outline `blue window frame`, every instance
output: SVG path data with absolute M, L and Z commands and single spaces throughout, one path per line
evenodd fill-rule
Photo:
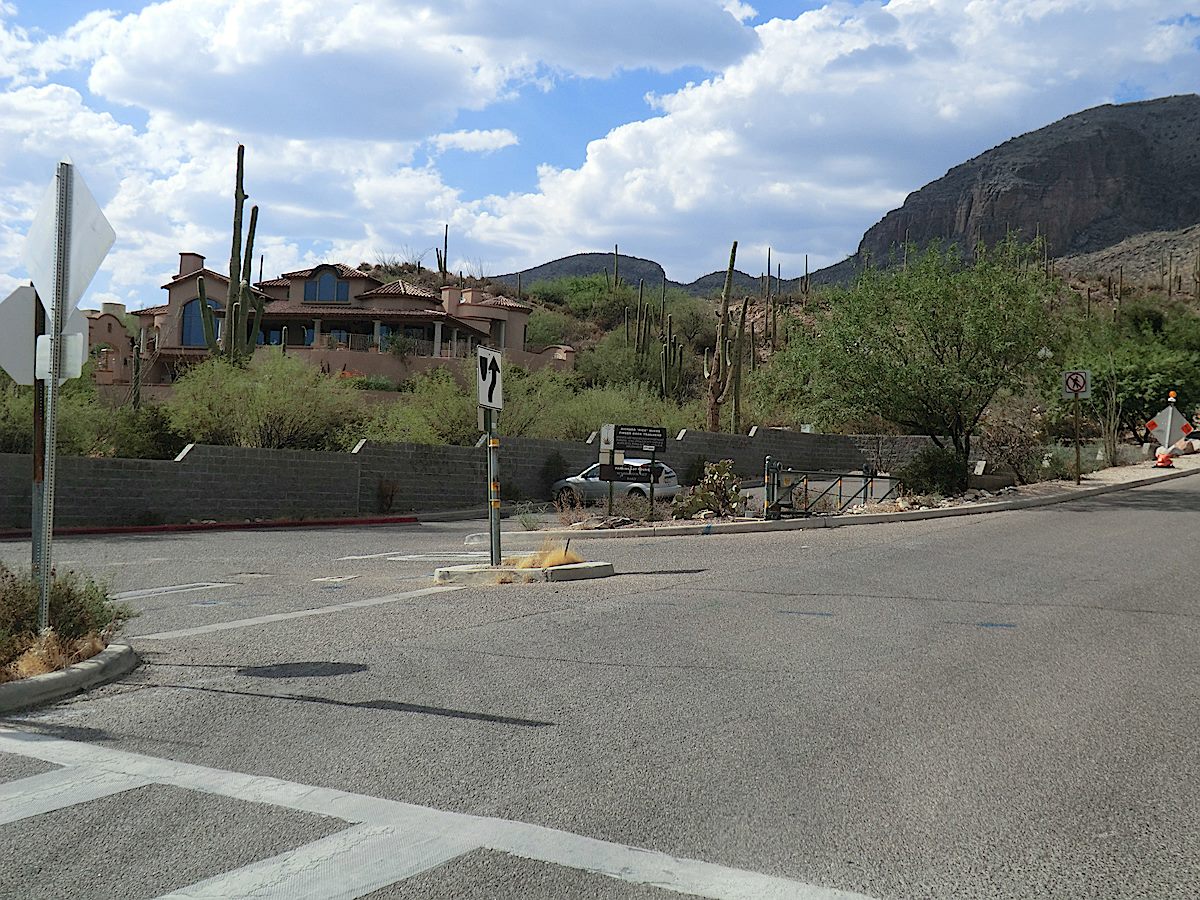
M 199 297 L 186 303 L 183 308 L 182 325 L 182 347 L 206 347 L 207 343 L 204 336 L 202 316 L 199 304 Z M 223 319 L 218 318 L 213 322 L 217 337 L 219 338 Z M 223 308 L 215 300 L 208 300 L 210 308 L 215 310 Z

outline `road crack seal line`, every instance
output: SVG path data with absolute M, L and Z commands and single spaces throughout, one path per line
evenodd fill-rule
M 684 663 L 632 663 L 559 657 L 547 657 L 448 647 L 420 647 L 412 649 L 424 650 L 430 652 L 443 652 L 467 654 L 534 662 L 553 662 L 574 665 L 626 669 L 667 670 L 690 671 L 694 670 L 723 672 L 737 674 L 765 674 L 799 676 L 812 674 L 812 669 L 804 672 L 787 669 L 760 669 Z

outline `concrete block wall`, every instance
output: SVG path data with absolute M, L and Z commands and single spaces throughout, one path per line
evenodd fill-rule
M 150 525 L 191 521 L 337 517 L 445 509 L 484 508 L 486 500 L 486 457 L 483 448 L 408 444 L 364 445 L 355 453 L 295 451 L 193 446 L 181 461 L 61 458 L 58 465 L 56 521 L 60 526 Z M 670 438 L 662 459 L 684 479 L 704 461 L 733 459 L 736 473 L 748 479 L 761 476 L 765 455 L 799 470 L 841 472 L 860 470 L 868 462 L 893 471 L 929 443 L 927 438 L 825 435 L 757 429 L 750 435 L 733 435 L 688 431 Z M 548 500 L 549 460 L 561 455 L 567 474 L 575 474 L 598 459 L 598 444 L 510 437 L 501 439 L 501 495 L 508 500 Z M 0 454 L 0 528 L 29 528 L 31 463 L 29 455 Z M 392 495 L 390 506 L 381 501 L 381 486 Z
M 483 448 L 448 446 L 432 446 L 406 443 L 391 445 L 366 444 L 355 453 L 344 455 L 359 460 L 359 513 L 365 515 L 474 507 L 483 508 L 486 503 L 486 457 Z M 385 493 L 391 493 L 391 502 L 386 501 Z
M 261 518 L 332 517 L 357 515 L 359 507 L 360 465 L 348 454 L 309 451 L 265 450 L 197 445 L 191 448 L 180 463 L 166 462 L 160 465 L 176 468 L 164 477 L 160 499 L 173 505 L 163 512 L 172 516 L 165 521 L 197 519 L 231 520 Z
M 30 518 L 32 465 L 31 456 L 22 454 L 0 454 L 0 528 L 21 527 L 29 528 Z

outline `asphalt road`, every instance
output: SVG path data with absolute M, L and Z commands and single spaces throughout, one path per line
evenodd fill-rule
M 483 523 L 59 540 L 57 558 L 109 578 L 141 613 L 128 629 L 146 664 L 120 684 L 0 724 L 0 898 L 267 897 L 591 897 L 1006 898 L 1200 898 L 1200 681 L 1195 664 L 1200 643 L 1200 476 L 1046 508 L 942 520 L 770 534 L 573 542 L 587 558 L 612 560 L 620 576 L 596 582 L 429 591 L 434 566 L 479 558 L 462 540 Z M 24 562 L 28 545 L 0 542 L 0 560 Z

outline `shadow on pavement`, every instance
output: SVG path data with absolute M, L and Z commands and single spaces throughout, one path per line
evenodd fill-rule
M 1200 492 L 1193 490 L 1173 490 L 1160 487 L 1143 487 L 1092 497 L 1084 497 L 1072 502 L 1064 503 L 1044 508 L 1067 512 L 1090 512 L 1098 509 L 1109 510 L 1135 508 L 1145 511 L 1155 510 L 1165 512 L 1189 512 L 1200 511 Z M 1187 483 L 1200 485 L 1200 481 Z
M 270 679 L 298 677 L 330 677 L 363 672 L 370 668 L 365 664 L 355 663 L 321 662 L 294 662 L 262 666 L 251 666 L 237 668 L 236 674 L 244 676 Z
M 350 702 L 309 695 L 274 694 L 249 691 L 238 691 L 207 687 L 160 683 L 151 686 L 234 696 L 319 704 L 354 709 L 370 709 L 431 715 L 524 727 L 550 727 L 557 723 L 430 706 L 387 700 L 378 700 L 358 702 Z

